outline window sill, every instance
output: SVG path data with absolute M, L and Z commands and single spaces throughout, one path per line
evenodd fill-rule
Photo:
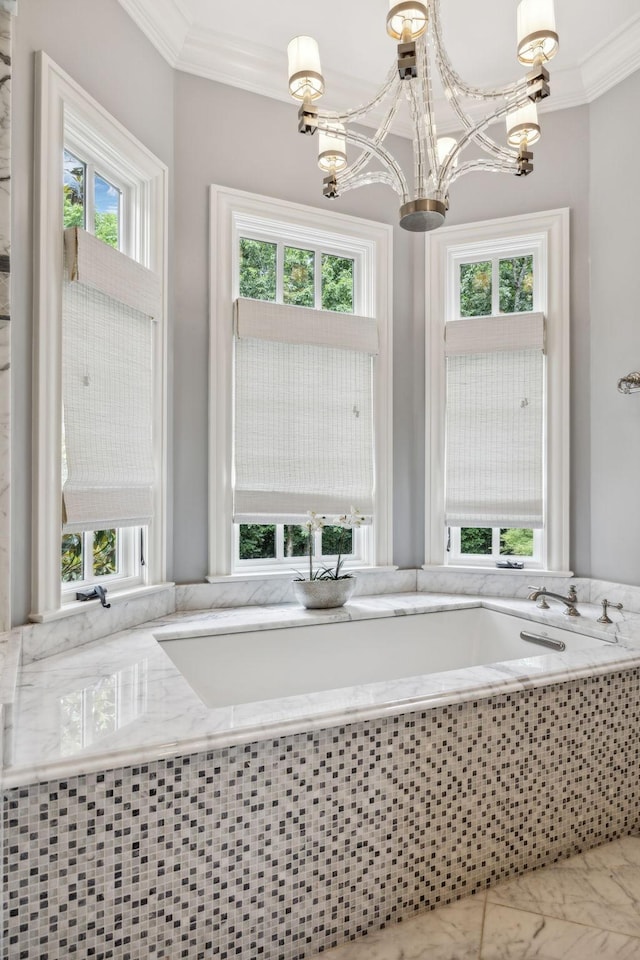
M 470 565 L 456 564 L 431 565 L 425 564 L 421 569 L 426 572 L 474 574 L 476 575 L 483 574 L 511 575 L 531 577 L 536 576 L 551 576 L 559 578 L 572 578 L 576 575 L 571 571 L 556 571 L 538 567 L 526 567 L 522 569 L 508 568 L 501 568 L 487 564 Z
M 63 619 L 87 612 L 100 606 L 99 599 L 89 601 L 73 601 L 66 603 L 58 609 L 40 614 L 33 614 L 29 615 L 29 621 L 35 623 L 47 623 Z M 107 602 L 111 604 L 116 605 L 133 600 L 142 599 L 148 596 L 164 592 L 168 592 L 174 588 L 175 584 L 170 581 L 164 583 L 146 586 L 138 586 L 112 593 L 107 592 Z
M 290 581 L 297 575 L 297 571 L 292 567 L 286 569 L 270 570 L 249 570 L 226 575 L 210 575 L 205 578 L 207 583 L 220 583 L 265 580 L 277 580 Z M 353 566 L 343 568 L 347 574 L 365 575 L 398 571 L 398 567 L 394 565 L 384 565 L 382 566 Z

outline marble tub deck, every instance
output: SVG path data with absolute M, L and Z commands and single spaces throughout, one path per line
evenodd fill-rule
M 527 600 L 410 593 L 358 598 L 340 610 L 304 611 L 294 604 L 194 612 L 179 612 L 22 666 L 18 674 L 0 679 L 0 701 L 5 705 L 3 786 L 19 786 L 218 748 L 358 721 L 426 709 L 594 675 L 640 667 L 640 614 L 614 611 L 617 620 L 606 628 L 597 623 L 598 607 L 581 603 L 583 616 L 572 621 L 555 608 L 541 611 Z M 413 614 L 464 609 L 482 607 L 540 623 L 602 638 L 602 648 L 532 656 L 517 660 L 268 701 L 214 709 L 207 708 L 161 648 L 158 640 L 186 635 L 190 636 L 387 617 L 392 628 L 393 618 Z M 102 723 L 100 706 L 106 691 L 117 689 L 122 703 L 127 703 L 112 724 Z M 94 718 L 86 730 L 71 729 L 79 701 L 94 705 Z
M 503 882 L 483 893 L 465 898 L 318 955 L 323 960 L 535 960 L 640 960 L 640 837 L 626 837 L 510 881 Z

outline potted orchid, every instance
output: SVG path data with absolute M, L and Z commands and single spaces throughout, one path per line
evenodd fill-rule
M 345 604 L 355 590 L 356 580 L 351 573 L 342 573 L 344 560 L 343 553 L 346 531 L 360 526 L 367 519 L 352 506 L 350 513 L 334 517 L 319 514 L 313 511 L 307 511 L 308 550 L 309 566 L 308 576 L 298 575 L 293 582 L 294 591 L 298 600 L 307 608 L 325 608 L 341 606 Z M 313 552 L 314 534 L 327 525 L 340 527 L 336 566 L 321 565 L 314 569 Z

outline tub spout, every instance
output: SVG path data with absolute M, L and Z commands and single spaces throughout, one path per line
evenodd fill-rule
M 573 584 L 569 589 L 567 596 L 565 596 L 548 591 L 545 587 L 536 588 L 530 587 L 533 592 L 529 595 L 528 600 L 537 601 L 538 608 L 545 609 L 550 609 L 546 599 L 552 599 L 564 604 L 566 608 L 564 612 L 566 615 L 574 617 L 581 616 L 575 605 L 577 601 L 577 594 Z

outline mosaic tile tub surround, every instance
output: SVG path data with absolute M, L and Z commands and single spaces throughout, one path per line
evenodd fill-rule
M 187 958 L 298 959 L 504 878 L 639 829 L 640 673 L 639 668 L 432 710 L 339 727 L 7 791 L 5 806 L 5 930 L 4 958 Z

